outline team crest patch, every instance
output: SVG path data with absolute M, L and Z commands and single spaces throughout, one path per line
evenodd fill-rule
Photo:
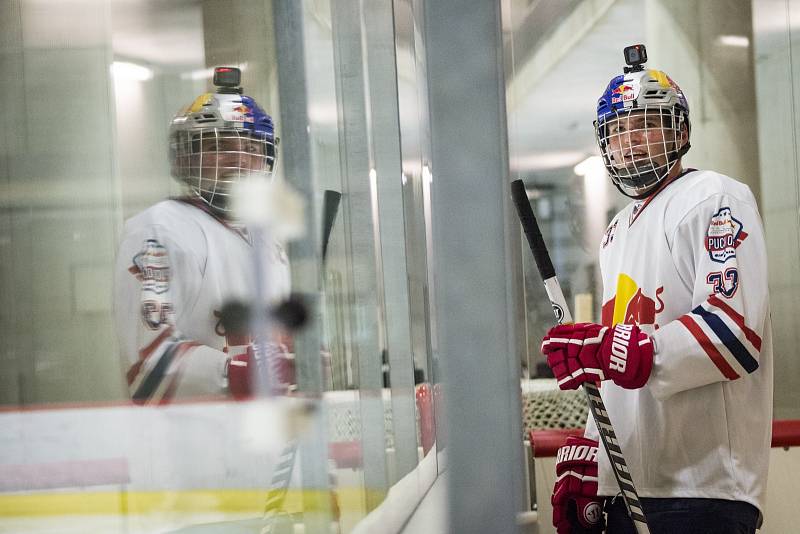
M 142 251 L 135 255 L 132 260 L 133 265 L 128 269 L 135 277 L 142 282 L 142 290 L 156 294 L 161 294 L 166 292 L 169 288 L 170 274 L 170 269 L 167 249 L 156 240 L 149 239 L 145 241 Z
M 748 235 L 743 229 L 742 223 L 733 216 L 729 207 L 723 207 L 712 217 L 707 232 L 705 247 L 709 254 L 711 260 L 718 263 L 724 263 L 728 260 L 736 256 L 736 249 Z
M 637 217 L 644 205 L 644 201 L 636 201 L 633 205 L 629 220 L 629 226 L 631 226 Z

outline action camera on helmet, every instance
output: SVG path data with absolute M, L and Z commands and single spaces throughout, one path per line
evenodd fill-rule
M 625 73 L 642 71 L 644 69 L 643 65 L 647 60 L 647 55 L 645 46 L 641 44 L 629 46 L 624 48 L 624 53 L 626 64 L 630 66 L 623 69 Z

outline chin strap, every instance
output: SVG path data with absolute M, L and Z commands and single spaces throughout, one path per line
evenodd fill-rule
M 644 192 L 638 195 L 633 195 L 626 193 L 620 185 L 616 181 L 612 180 L 612 182 L 618 190 L 621 193 L 626 196 L 635 200 L 640 200 L 646 198 L 659 188 L 658 186 L 666 176 L 654 182 L 651 188 Z M 674 165 L 678 161 L 688 152 L 691 147 L 688 140 L 677 152 L 668 168 L 667 175 Z
M 687 141 L 678 151 L 676 159 L 681 159 L 689 150 L 691 146 L 689 141 L 687 139 Z

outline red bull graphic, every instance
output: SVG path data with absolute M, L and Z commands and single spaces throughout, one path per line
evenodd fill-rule
M 253 122 L 253 112 L 252 108 L 244 103 L 235 103 L 237 104 L 228 109 L 230 110 L 221 109 L 221 113 L 224 120 L 236 122 Z
M 664 310 L 664 305 L 660 296 L 664 289 L 663 286 L 658 288 L 655 293 L 655 298 L 648 297 L 631 277 L 621 272 L 618 277 L 616 292 L 615 296 L 602 305 L 601 320 L 602 324 L 609 327 L 620 323 L 643 325 L 655 325 L 656 330 L 659 326 L 656 322 L 656 315 Z
M 612 99 L 611 100 L 612 104 L 617 103 L 623 101 L 634 100 L 634 95 L 633 86 L 624 83 L 611 90 Z

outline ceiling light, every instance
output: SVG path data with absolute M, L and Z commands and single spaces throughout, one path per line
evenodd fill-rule
M 749 38 L 745 36 L 739 35 L 721 35 L 717 38 L 721 45 L 727 46 L 745 48 L 749 46 Z
M 119 61 L 114 61 L 111 66 L 111 72 L 115 79 L 120 80 L 125 80 L 146 81 L 153 78 L 153 71 L 149 68 L 135 63 Z

